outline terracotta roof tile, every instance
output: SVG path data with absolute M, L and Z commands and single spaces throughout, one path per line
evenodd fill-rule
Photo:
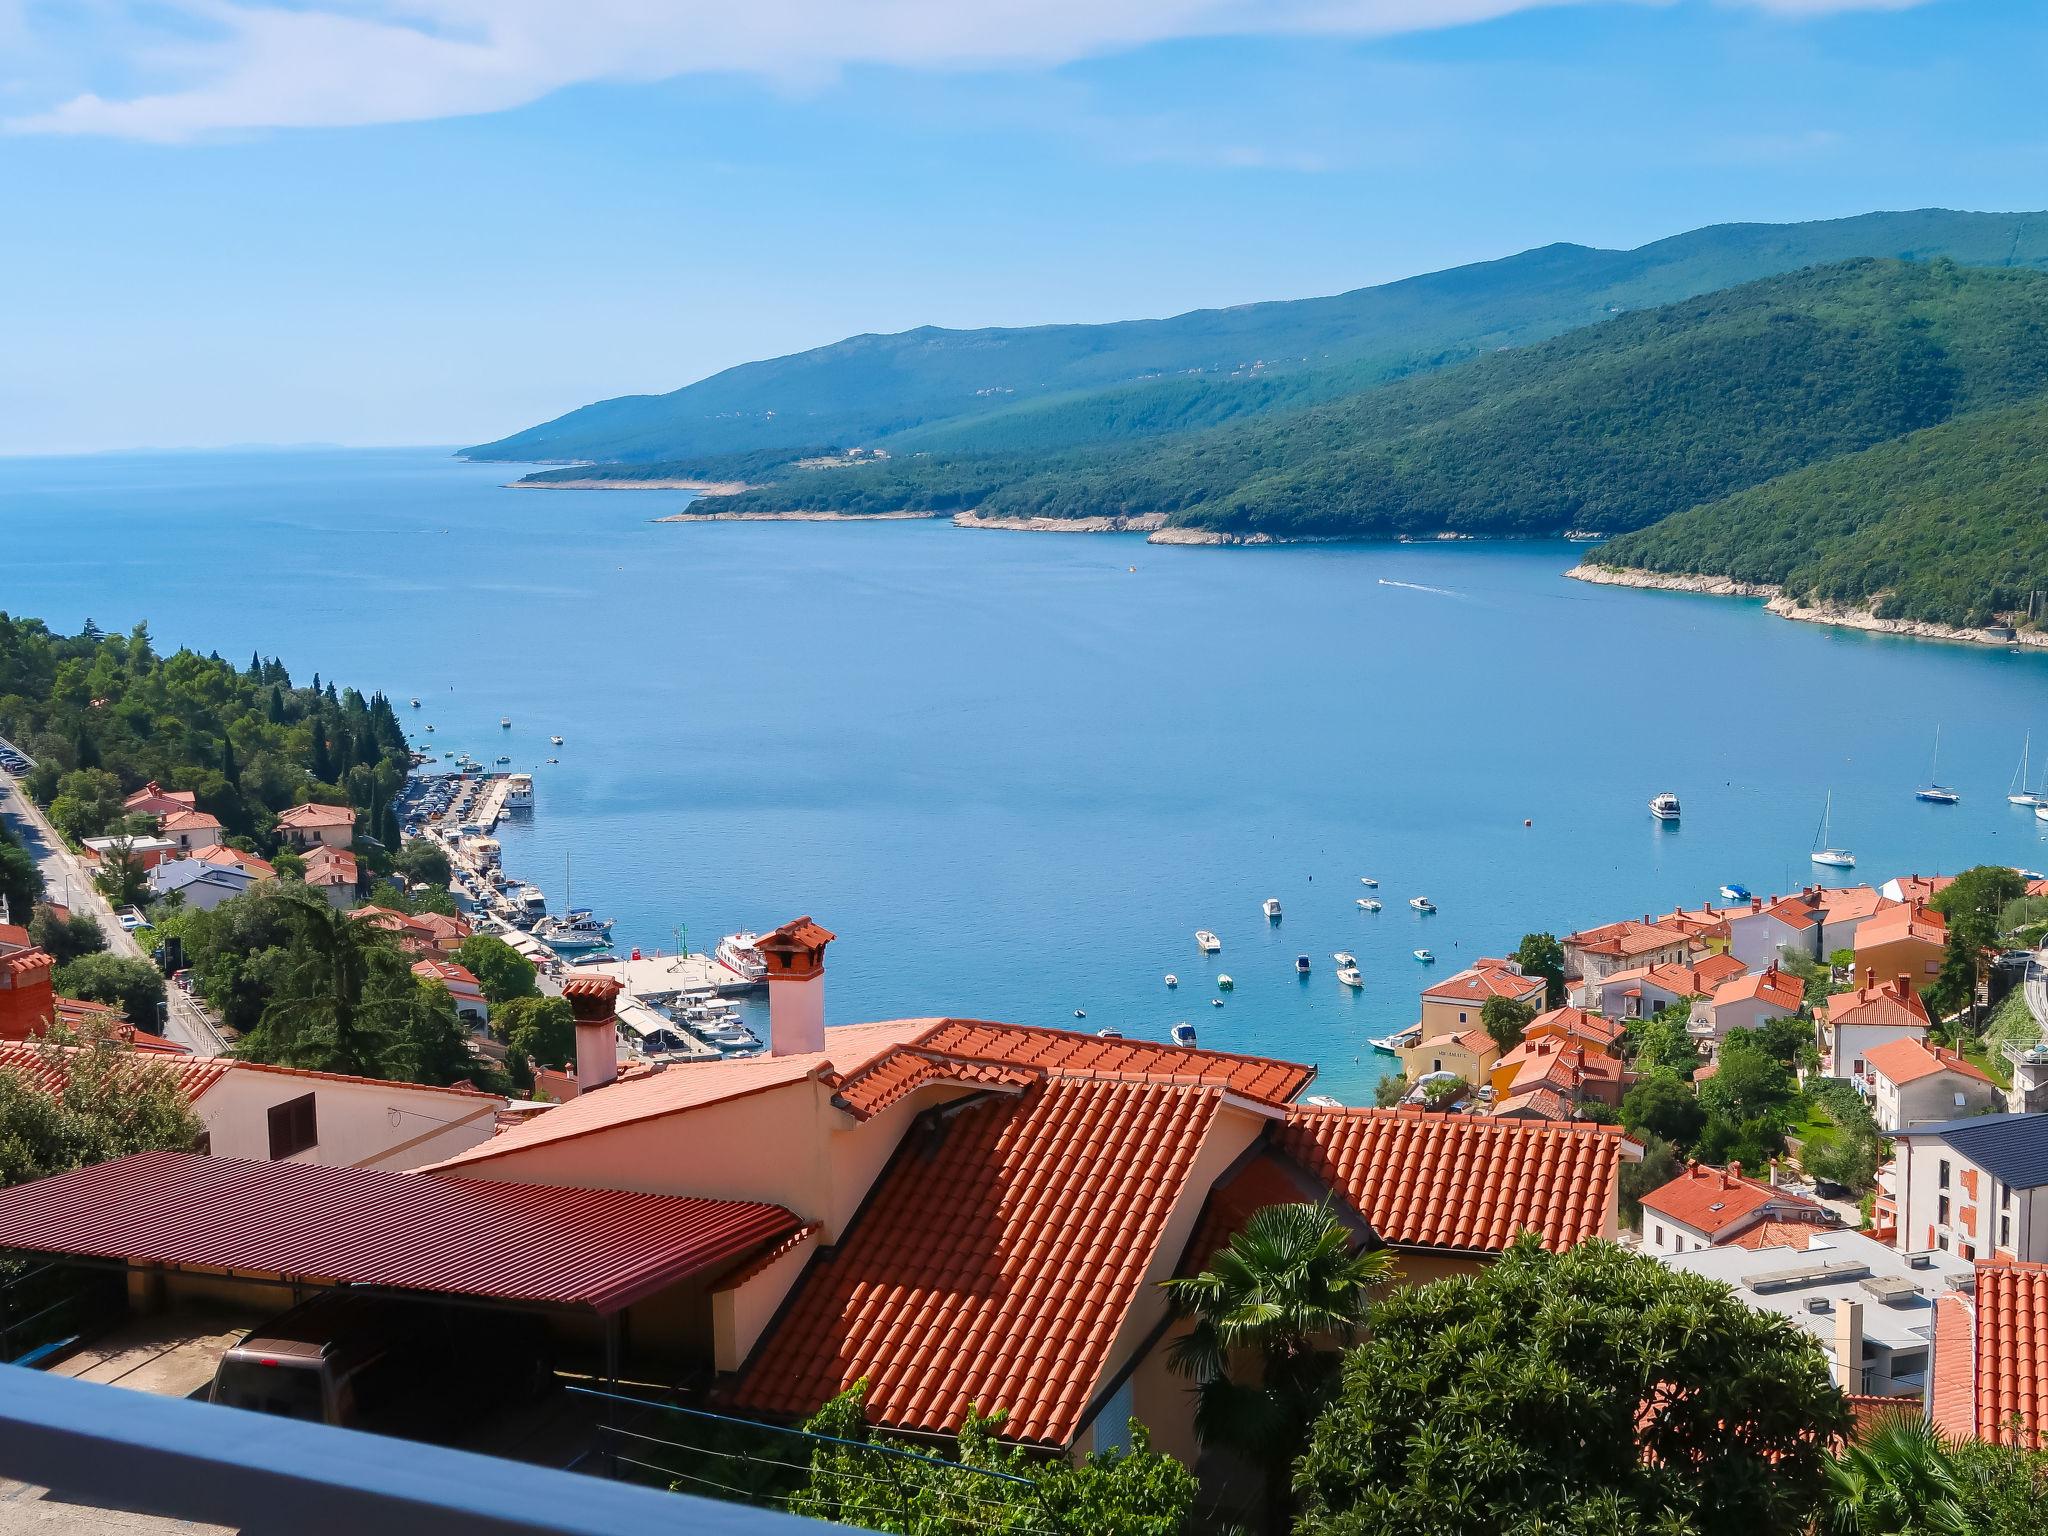
M 1955 1073 L 1980 1082 L 1989 1083 L 1993 1080 L 1973 1064 L 1949 1049 L 1929 1045 L 1916 1038 L 1907 1037 L 1885 1042 L 1864 1051 L 1864 1059 L 1873 1070 L 1900 1086 L 1946 1071 Z
M 1891 905 L 1859 924 L 1855 932 L 1855 948 L 1864 949 L 1886 945 L 1908 939 L 1937 944 L 1945 943 L 1947 935 L 1946 922 L 1944 915 L 1920 901 Z
M 1737 976 L 1715 989 L 1711 997 L 1716 1006 L 1754 999 L 1790 1013 L 1796 1013 L 1804 998 L 1805 986 L 1803 979 L 1782 970 L 1773 962 L 1763 970 Z
M 1043 1077 L 1043 1070 L 1004 1062 L 982 1062 L 915 1048 L 893 1050 L 840 1082 L 834 1099 L 850 1112 L 866 1119 L 921 1087 L 934 1082 L 947 1082 L 973 1086 L 1027 1086 Z
M 947 1020 L 917 1043 L 931 1051 L 986 1060 L 996 1060 L 1053 1069 L 1227 1078 L 1234 1091 L 1246 1097 L 1277 1105 L 1289 1102 L 1315 1077 L 1315 1067 L 1266 1058 L 1132 1040 L 1107 1039 L 1074 1031 L 967 1020 Z
M 1829 1223 L 1816 1220 L 1803 1221 L 1795 1220 L 1767 1219 L 1749 1228 L 1720 1240 L 1716 1246 L 1758 1251 L 1767 1248 L 1788 1248 L 1805 1252 L 1813 1235 L 1827 1229 Z
M 2038 1448 L 2048 1443 L 2048 1265 L 2015 1263 L 1977 1266 L 1975 1298 L 1975 1433 L 1979 1439 Z
M 24 1042 L 0 1044 L 0 1070 L 12 1070 L 32 1085 L 52 1094 L 58 1092 L 69 1080 L 68 1060 L 76 1048 L 39 1046 Z M 237 1064 L 224 1058 L 173 1057 L 138 1052 L 133 1059 L 139 1070 L 161 1070 L 172 1075 L 181 1096 L 191 1103 Z
M 1524 1029 L 1524 1040 L 1549 1036 L 1564 1036 L 1603 1046 L 1610 1046 L 1625 1033 L 1625 1026 L 1620 1022 L 1580 1008 L 1566 1006 L 1540 1013 Z
M 1630 919 L 1603 925 L 1567 936 L 1564 943 L 1583 952 L 1625 958 L 1649 954 L 1674 945 L 1689 945 L 1692 937 L 1682 929 Z
M 1568 1122 L 1575 1118 L 1574 1106 L 1564 1094 L 1551 1087 L 1541 1086 L 1522 1093 L 1513 1094 L 1499 1101 L 1492 1112 L 1497 1117 L 1512 1119 L 1523 1117 L 1557 1122 Z
M 1821 1003 L 1821 1011 L 1831 1025 L 1880 1025 L 1930 1027 L 1931 1020 L 1923 1000 L 1910 982 L 1871 979 L 1854 991 L 1833 994 Z
M 1498 1253 L 1524 1228 L 1536 1231 L 1547 1248 L 1561 1249 L 1604 1233 L 1614 1208 L 1617 1168 L 1626 1150 L 1636 1149 L 1616 1127 L 1437 1114 L 1414 1110 L 1296 1108 L 1277 1135 L 1285 1153 L 1349 1198 L 1383 1241 L 1398 1246 Z
M 812 1262 L 783 1313 L 731 1391 L 732 1401 L 747 1412 L 794 1416 L 810 1412 L 862 1375 L 871 1382 L 868 1413 L 883 1426 L 941 1432 L 956 1430 L 968 1408 L 1008 1410 L 1007 1437 L 1064 1446 L 1075 1434 L 1223 1098 L 1220 1089 L 1166 1083 L 1055 1076 L 1019 1095 L 994 1098 L 913 1129 L 840 1245 Z
M 1506 961 L 1482 959 L 1473 966 L 1423 990 L 1422 998 L 1452 1003 L 1465 1002 L 1483 1002 L 1495 995 L 1519 1000 L 1541 999 L 1547 984 L 1542 977 L 1525 975 L 1511 968 Z
M 277 816 L 277 825 L 285 827 L 306 828 L 333 826 L 353 826 L 356 819 L 356 812 L 350 807 L 313 803 L 291 806 Z
M 1737 1171 L 1700 1166 L 1691 1168 L 1642 1197 L 1642 1206 L 1708 1235 L 1711 1240 L 1718 1231 L 1736 1228 L 1758 1212 L 1774 1204 L 1782 1209 L 1823 1212 L 1825 1208 L 1797 1194 L 1740 1175 Z

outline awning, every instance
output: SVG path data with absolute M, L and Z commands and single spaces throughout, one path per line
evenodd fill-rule
M 801 1225 L 792 1212 L 764 1203 L 506 1183 L 420 1173 L 146 1152 L 0 1191 L 0 1249 L 146 1265 L 259 1274 L 318 1284 L 349 1284 L 613 1312 L 691 1276 L 722 1268 L 785 1236 Z

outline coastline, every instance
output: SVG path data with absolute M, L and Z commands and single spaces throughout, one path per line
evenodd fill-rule
M 591 478 L 547 481 L 522 480 L 508 483 L 506 489 L 571 489 L 636 491 L 645 490 L 677 490 L 694 492 L 704 496 L 734 495 L 756 488 L 744 482 L 677 479 L 649 480 L 624 480 Z
M 901 509 L 886 512 L 854 513 L 796 510 L 748 512 L 680 512 L 652 519 L 656 523 L 733 522 L 847 522 L 929 520 L 944 514 L 912 509 Z
M 954 527 L 1005 531 L 1064 533 L 1154 533 L 1153 542 L 1158 542 L 1155 531 L 1164 529 L 1165 513 L 1154 513 L 1071 519 L 1039 517 L 984 517 L 979 512 L 970 510 L 953 514 L 952 521 Z
M 1941 624 L 1929 621 L 1883 618 L 1867 609 L 1833 604 L 1805 605 L 1789 597 L 1775 584 L 1742 582 L 1710 576 L 1676 574 L 1581 564 L 1564 573 L 1568 578 L 1595 584 L 1692 593 L 1703 595 L 1762 598 L 1767 611 L 1784 619 L 1898 636 L 1978 645 L 2048 650 L 2048 631 L 2006 632 Z

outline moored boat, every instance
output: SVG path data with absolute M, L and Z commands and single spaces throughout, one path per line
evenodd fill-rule
M 714 949 L 714 959 L 748 983 L 758 984 L 766 980 L 766 962 L 757 947 L 758 934 L 745 930 L 724 936 Z
M 1722 885 L 1719 889 L 1719 894 L 1724 901 L 1739 903 L 1747 903 L 1751 898 L 1751 894 L 1746 887 L 1738 883 L 1731 882 Z
M 1650 813 L 1658 820 L 1670 822 L 1679 820 L 1681 815 L 1680 801 L 1675 793 L 1665 791 L 1654 795 L 1649 802 Z
M 1262 910 L 1266 918 L 1271 921 L 1278 921 L 1282 915 L 1281 905 L 1277 898 L 1268 897 L 1262 904 Z
M 1219 990 L 1226 991 L 1234 989 L 1234 980 L 1229 974 L 1219 974 L 1216 979 L 1216 984 Z
M 1337 979 L 1345 986 L 1356 989 L 1363 987 L 1363 979 L 1362 974 L 1355 964 L 1340 967 L 1336 973 Z
M 1311 972 L 1311 958 L 1306 954 L 1299 954 L 1296 958 L 1296 967 L 1297 973 L 1305 976 Z
M 1174 1045 L 1190 1048 L 1197 1046 L 1197 1035 L 1193 1026 L 1186 1022 L 1179 1022 L 1172 1027 L 1171 1038 Z
M 1817 831 L 1810 859 L 1812 863 L 1826 867 L 1841 868 L 1854 867 L 1856 861 L 1853 852 L 1831 845 L 1828 840 L 1831 827 L 1831 813 L 1832 795 L 1830 790 L 1824 805 L 1823 821 Z
M 1941 784 L 1938 777 L 1938 766 L 1940 739 L 1940 725 L 1936 729 L 1928 782 L 1915 792 L 1915 798 L 1922 802 L 1945 805 L 1957 805 L 1960 800 L 1960 793 L 1952 787 Z
M 1411 908 L 1420 913 L 1432 914 L 1438 909 L 1431 899 L 1425 896 L 1418 896 L 1410 899 L 1409 904 Z
M 1217 935 L 1207 929 L 1196 931 L 1195 938 L 1199 949 L 1206 953 L 1214 953 L 1220 951 L 1221 945 L 1220 940 Z
M 1418 948 L 1412 952 L 1415 959 L 1419 962 L 1426 964 L 1434 963 L 1435 956 L 1428 948 Z
M 1176 973 L 1167 973 L 1164 978 L 1164 983 L 1167 988 L 1174 989 L 1179 985 Z
M 1367 876 L 1360 876 L 1360 882 L 1364 887 L 1377 889 L 1379 883 L 1375 878 Z
M 1376 898 L 1359 898 L 1355 904 L 1362 910 L 1368 912 L 1380 912 L 1383 908 L 1383 903 Z

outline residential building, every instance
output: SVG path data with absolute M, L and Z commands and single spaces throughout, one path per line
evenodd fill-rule
M 1755 1029 L 1773 1020 L 1796 1016 L 1806 994 L 1804 980 L 1780 968 L 1775 959 L 1759 971 L 1746 973 L 1720 983 L 1709 996 L 1695 1003 L 1687 1029 L 1697 1039 L 1708 1042 L 1718 1041 L 1734 1029 Z
M 458 1016 L 480 1030 L 487 1025 L 489 1006 L 478 979 L 464 967 L 452 961 L 431 958 L 415 961 L 411 967 L 413 974 L 425 980 L 440 982 L 454 1001 Z
M 203 910 L 211 910 L 226 901 L 245 893 L 258 880 L 255 875 L 239 866 L 218 864 L 195 857 L 185 857 L 159 864 L 150 870 L 147 877 L 148 888 L 154 898 L 178 894 L 187 905 Z
M 22 1040 L 45 1030 L 56 1011 L 53 983 L 55 958 L 32 943 L 25 927 L 0 923 L 0 1040 Z
M 1873 1225 L 1893 1228 L 1897 1247 L 1955 1252 L 1964 1259 L 2048 1261 L 2048 1113 L 1989 1115 L 1902 1127 L 1893 1133 L 1894 1159 L 1881 1178 Z
M 1879 1129 L 1886 1132 L 1958 1118 L 1967 1114 L 1988 1112 L 2002 1107 L 2003 1091 L 1986 1073 L 1957 1054 L 1923 1039 L 1901 1038 L 1871 1048 L 1865 1052 L 1867 1079 L 1858 1083 L 1870 1098 L 1872 1114 Z
M 1475 1087 L 1485 1084 L 1500 1053 L 1496 1044 L 1486 1030 L 1476 1026 L 1428 1038 L 1399 1052 L 1403 1070 L 1410 1082 L 1433 1073 L 1451 1073 Z
M 1551 1037 L 1575 1041 L 1591 1049 L 1613 1055 L 1619 1055 L 1619 1043 L 1626 1030 L 1622 1022 L 1579 1008 L 1565 1006 L 1538 1014 L 1524 1029 L 1523 1041 Z
M 1817 962 L 1822 956 L 1821 944 L 1822 924 L 1817 903 L 1803 893 L 1788 897 L 1752 898 L 1747 909 L 1735 906 L 1726 911 L 1730 932 L 1730 952 L 1749 971 L 1759 971 L 1779 959 L 1786 950 Z
M 1954 1439 L 1973 1439 L 2034 1450 L 2048 1448 L 2048 1266 L 2034 1263 L 1978 1264 L 1972 1285 L 1956 1285 L 1936 1300 L 1929 1419 Z
M 1719 985 L 1745 973 L 1741 962 L 1726 954 L 1709 953 L 1695 963 L 1683 962 L 1631 967 L 1611 974 L 1590 986 L 1589 1004 L 1611 1019 L 1646 1018 L 1694 997 L 1710 996 Z
M 1758 1312 L 1775 1313 L 1812 1336 L 1827 1356 L 1836 1383 L 1844 1393 L 1916 1400 L 1925 1395 L 1939 1299 L 1972 1278 L 1973 1266 L 1946 1253 L 1903 1254 L 1856 1231 L 1807 1225 L 1774 1227 L 1782 1241 L 1759 1248 L 1720 1246 L 1658 1256 L 1668 1267 L 1705 1276 L 1730 1286 L 1743 1303 Z
M 304 854 L 304 882 L 307 887 L 321 894 L 332 908 L 343 910 L 354 904 L 358 896 L 360 875 L 357 858 L 349 850 L 318 843 Z
M 1925 903 L 1953 883 L 1954 876 L 1921 876 L 1916 874 L 1904 877 L 1894 877 L 1879 888 L 1882 895 L 1891 901 L 1903 903 Z
M 427 921 L 428 915 L 407 914 L 370 904 L 364 904 L 354 914 L 375 926 L 394 935 L 401 949 L 410 954 L 430 958 L 443 953 L 440 926 Z
M 1855 947 L 1857 929 L 1868 919 L 1899 904 L 1896 900 L 1869 886 L 1817 887 L 1815 894 L 1821 925 L 1818 957 L 1824 961 L 1843 951 L 1852 951 Z
M 1927 1009 L 1909 978 L 1899 977 L 1880 983 L 1875 972 L 1866 972 L 1861 987 L 1825 998 L 1815 1013 L 1821 1075 L 1845 1078 L 1868 1089 L 1867 1054 L 1872 1048 L 1897 1039 L 1923 1039 L 1931 1023 Z
M 1542 977 L 1525 975 L 1513 959 L 1482 958 L 1470 967 L 1421 991 L 1420 1029 L 1423 1040 L 1466 1032 L 1479 1024 L 1485 1003 L 1493 997 L 1505 997 L 1540 1010 L 1545 1004 L 1546 982 Z
M 1693 941 L 1685 929 L 1653 923 L 1646 915 L 1642 921 L 1624 920 L 1570 934 L 1562 941 L 1569 1003 L 1581 1007 L 1590 1007 L 1597 983 L 1616 972 L 1632 968 L 1682 963 L 1692 959 Z
M 86 837 L 79 842 L 85 857 L 94 864 L 102 864 L 125 849 L 127 861 L 139 870 L 148 871 L 161 863 L 183 856 L 175 840 L 156 836 L 121 836 Z
M 219 820 L 208 813 L 195 809 L 184 809 L 166 813 L 158 819 L 158 835 L 174 843 L 181 857 L 219 845 L 222 840 L 223 828 Z
M 1724 1171 L 1689 1161 L 1683 1173 L 1642 1197 L 1643 1244 L 1649 1253 L 1661 1255 L 1689 1252 L 1728 1243 L 1750 1228 L 1769 1221 L 1806 1221 L 1820 1227 L 1835 1224 L 1838 1218 L 1827 1207 L 1789 1190 L 1742 1176 L 1740 1163 L 1731 1163 Z
M 1630 1078 L 1619 1058 L 1573 1037 L 1548 1033 L 1525 1039 L 1496 1062 L 1491 1082 L 1495 1093 L 1494 1114 L 1511 1118 L 1574 1119 L 1582 1106 L 1592 1101 L 1617 1109 Z
M 1718 909 L 1710 902 L 1697 909 L 1680 908 L 1656 918 L 1658 925 L 1682 930 L 1687 933 L 1697 948 L 1707 954 L 1727 955 L 1732 941 L 1727 909 Z
M 1911 977 L 1916 987 L 1924 988 L 1938 976 L 1945 953 L 1947 934 L 1945 917 L 1920 900 L 1886 908 L 1861 923 L 1855 930 L 1855 962 L 1859 973 L 1874 972 L 1881 977 Z
M 308 803 L 289 808 L 278 816 L 274 827 L 280 841 L 300 851 L 319 845 L 346 849 L 353 841 L 356 813 L 351 807 Z
M 207 863 L 244 870 L 259 880 L 276 878 L 274 866 L 258 856 L 233 848 L 224 842 L 197 852 L 194 856 Z
M 196 791 L 164 791 L 156 781 L 151 780 L 143 788 L 125 797 L 123 808 L 125 815 L 134 816 L 160 817 L 168 814 L 196 809 Z

